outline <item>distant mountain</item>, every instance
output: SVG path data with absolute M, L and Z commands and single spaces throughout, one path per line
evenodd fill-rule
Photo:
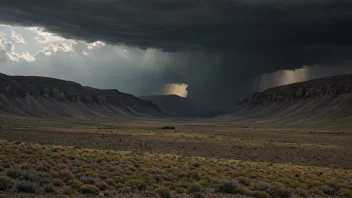
M 153 96 L 141 96 L 140 98 L 144 100 L 150 101 L 157 105 L 164 112 L 171 116 L 178 117 L 182 117 L 203 118 L 209 118 L 225 112 L 223 111 L 218 111 L 210 110 L 206 108 L 199 108 L 198 101 L 191 100 L 188 98 L 184 98 L 177 95 L 155 95 Z
M 287 122 L 292 121 L 296 122 L 305 121 L 305 122 L 310 121 L 340 119 L 350 117 L 352 116 L 352 74 L 318 79 L 271 88 L 261 92 L 253 93 L 241 101 L 236 109 L 226 114 L 225 117 L 231 117 L 238 120 L 251 120 L 257 122 L 267 122 L 271 121 L 280 122 Z
M 145 96 L 139 97 L 142 99 L 148 101 L 150 101 L 157 105 L 163 111 L 172 116 L 183 117 L 192 117 L 196 115 L 196 111 L 195 110 L 187 99 L 176 95 L 156 95 L 152 96 Z
M 0 74 L 0 115 L 36 116 L 37 117 L 59 116 L 84 118 L 87 117 L 103 117 L 126 116 L 140 116 L 147 117 L 164 116 L 157 106 L 152 103 L 140 99 L 132 95 L 122 93 L 117 90 L 102 90 L 83 86 L 74 82 L 45 77 L 31 76 L 9 76 L 4 74 Z

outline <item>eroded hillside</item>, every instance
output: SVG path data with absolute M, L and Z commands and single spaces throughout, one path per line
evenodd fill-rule
M 0 113 L 5 115 L 36 116 L 60 116 L 87 117 L 126 116 L 161 116 L 162 114 L 156 105 L 128 94 L 122 93 L 117 90 L 101 90 L 89 87 L 86 87 L 74 82 L 44 77 L 27 76 L 8 76 L 1 73 L 0 80 Z
M 343 75 L 318 79 L 271 88 L 264 91 L 252 94 L 239 102 L 239 106 L 234 110 L 224 116 L 234 120 L 239 120 L 255 122 L 290 122 L 294 123 L 299 122 L 303 123 L 312 122 L 317 122 L 329 120 L 334 120 L 349 119 L 352 115 L 352 93 L 352 75 Z

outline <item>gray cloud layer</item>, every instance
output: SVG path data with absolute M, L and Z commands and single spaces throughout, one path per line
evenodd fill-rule
M 179 59 L 162 71 L 163 76 L 170 81 L 177 81 L 190 84 L 189 89 L 189 97 L 207 98 L 211 102 L 226 97 L 229 103 L 247 90 L 246 80 L 266 72 L 271 72 L 283 69 L 292 69 L 307 65 L 319 64 L 324 65 L 338 65 L 350 60 L 350 53 L 352 49 L 352 1 L 348 0 L 237 0 L 148 0 L 63 0 L 59 1 L 35 0 L 1 0 L 0 5 L 0 21 L 4 23 L 31 26 L 43 26 L 49 31 L 57 33 L 67 38 L 81 39 L 89 42 L 101 40 L 111 44 L 123 44 L 145 48 L 159 48 L 169 52 L 179 52 L 183 54 L 181 64 L 177 63 Z M 203 59 L 195 62 L 196 58 Z

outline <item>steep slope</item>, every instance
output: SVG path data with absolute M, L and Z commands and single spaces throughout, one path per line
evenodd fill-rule
M 317 79 L 268 89 L 262 92 L 252 94 L 241 101 L 236 109 L 226 114 L 225 117 L 234 120 L 243 120 L 255 122 L 315 122 L 327 120 L 333 120 L 349 118 L 352 116 L 352 75 L 342 75 L 332 77 Z
M 4 74 L 0 74 L 0 115 L 16 115 L 20 116 L 53 117 L 59 116 L 84 118 L 89 117 L 136 116 L 161 116 L 163 115 L 156 105 L 128 94 L 122 93 L 116 90 L 101 90 L 82 86 L 78 83 L 51 78 L 31 76 L 8 76 Z

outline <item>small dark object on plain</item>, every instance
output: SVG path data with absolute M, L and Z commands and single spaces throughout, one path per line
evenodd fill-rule
M 171 130 L 177 129 L 175 127 L 171 126 L 165 126 L 160 129 Z

